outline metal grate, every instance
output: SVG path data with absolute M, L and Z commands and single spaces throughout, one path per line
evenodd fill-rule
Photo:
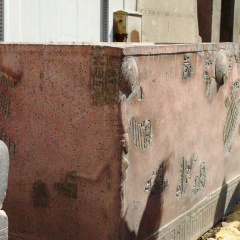
M 0 41 L 4 41 L 4 0 L 0 0 Z
M 109 0 L 104 0 L 103 9 L 103 40 L 104 42 L 108 42 L 108 34 L 109 18 Z

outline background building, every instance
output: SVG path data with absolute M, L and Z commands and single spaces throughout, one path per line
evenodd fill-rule
M 112 41 L 113 11 L 120 10 L 136 11 L 136 0 L 70 0 L 6 0 L 0 0 L 3 9 L 4 17 L 4 41 L 11 42 L 38 42 L 55 41 L 88 42 L 99 42 Z
M 119 10 L 123 10 L 127 12 L 137 12 L 142 14 L 142 26 L 140 39 L 144 42 L 165 43 L 188 43 L 209 42 L 238 42 L 240 25 L 239 15 L 240 5 L 239 0 L 188 0 L 184 1 L 176 0 L 112 0 L 73 0 L 69 1 L 65 0 L 0 0 L 0 40 L 8 42 L 47 42 L 51 41 L 56 42 L 109 42 L 113 41 L 113 13 Z

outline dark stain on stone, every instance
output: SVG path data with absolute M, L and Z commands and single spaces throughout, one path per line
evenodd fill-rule
M 23 74 L 21 71 L 18 75 L 9 69 L 4 68 L 0 68 L 0 82 L 6 90 L 10 87 L 15 87 L 19 82 Z
M 77 199 L 78 195 L 77 175 L 77 171 L 71 171 L 66 174 L 64 179 L 57 183 L 55 183 L 55 189 L 64 196 L 65 196 L 72 199 Z
M 44 73 L 42 72 L 40 72 L 39 76 L 40 80 L 40 84 L 39 87 L 40 91 L 43 91 L 42 81 L 44 78 Z
M 44 207 L 48 206 L 49 202 L 49 195 L 48 190 L 45 183 L 43 181 L 39 180 L 33 184 L 33 199 L 34 207 Z
M 130 37 L 130 41 L 133 42 L 140 42 L 139 32 L 135 30 L 134 29 L 131 33 Z
M 100 52 L 95 48 L 91 58 L 90 67 L 90 81 L 89 86 L 91 93 L 92 100 L 92 104 L 97 106 L 106 105 L 113 105 L 117 104 L 119 96 L 119 76 L 121 65 L 121 59 L 117 56 L 107 54 L 104 50 Z
M 44 77 L 44 73 L 42 71 L 39 75 L 40 79 L 43 79 Z
M 124 33 L 119 34 L 121 33 L 116 33 L 114 36 L 115 43 L 116 42 L 127 42 L 128 34 Z
M 1 71 L 8 75 L 9 77 L 13 79 L 17 82 L 23 77 L 23 69 L 21 68 L 16 71 L 14 71 L 11 69 L 7 67 L 1 67 Z

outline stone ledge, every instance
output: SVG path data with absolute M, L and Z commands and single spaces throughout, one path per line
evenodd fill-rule
M 146 240 L 154 239 L 163 240 L 171 239 L 173 240 L 182 239 L 187 240 L 196 239 L 207 231 L 223 218 L 222 217 L 230 213 L 233 209 L 240 198 L 239 194 L 240 190 L 240 176 L 239 176 L 223 186 L 208 196 L 196 205 L 190 210 L 167 225 L 162 228 L 154 234 L 145 239 Z M 218 209 L 221 208 L 220 203 L 224 203 L 225 201 L 224 209 Z
M 126 56 L 138 56 L 159 55 L 180 53 L 184 53 L 208 51 L 217 51 L 221 49 L 231 49 L 240 45 L 237 43 L 213 43 L 209 44 L 205 43 L 191 44 L 175 44 L 153 43 L 91 43 L 60 43 L 56 42 L 36 43 L 7 43 L 2 42 L 0 45 L 0 49 L 6 50 L 6 48 L 8 52 L 14 52 L 18 51 L 25 52 L 60 52 L 62 53 L 67 52 L 71 53 L 78 52 L 82 50 L 86 52 L 93 48 L 110 49 L 114 49 L 120 53 Z

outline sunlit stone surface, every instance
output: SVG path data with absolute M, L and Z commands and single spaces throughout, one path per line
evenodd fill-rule
M 61 45 L 57 44 L 47 45 L 1 44 L 0 49 L 1 68 L 0 85 L 0 137 L 7 144 L 10 154 L 10 164 L 8 193 L 3 206 L 9 218 L 9 230 L 11 238 L 56 239 L 60 240 L 73 239 L 182 239 L 186 240 L 195 239 L 206 231 L 225 214 L 230 211 L 239 198 L 239 185 L 240 171 L 239 160 L 240 150 L 239 145 L 240 53 L 238 45 L 228 44 L 149 45 L 143 44 Z

